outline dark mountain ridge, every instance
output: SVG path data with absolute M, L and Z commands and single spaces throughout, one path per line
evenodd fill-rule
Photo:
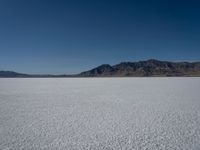
M 17 77 L 21 78 L 19 77 L 26 78 L 30 78 L 35 77 L 33 78 L 38 78 L 42 77 L 40 78 L 56 77 L 73 77 L 76 75 L 58 75 L 44 74 L 27 74 L 19 73 L 12 71 L 0 71 L 0 78 L 19 78 Z
M 88 71 L 80 73 L 79 75 L 85 77 L 94 77 L 117 76 L 121 77 L 126 76 L 140 77 L 147 76 L 200 76 L 200 62 L 191 62 L 193 63 L 187 62 L 177 62 L 161 61 L 153 59 L 151 59 L 146 61 L 130 62 L 123 62 L 119 64 L 113 66 L 107 65 L 102 65 L 98 67 Z
M 28 77 L 29 75 L 15 72 L 13 71 L 0 71 L 0 77 Z
M 0 71 L 0 77 L 52 77 L 140 77 L 159 76 L 163 77 L 168 76 L 200 76 L 200 62 L 177 62 L 161 61 L 153 59 L 150 59 L 146 61 L 130 62 L 123 62 L 119 64 L 115 65 L 112 66 L 108 64 L 104 64 L 88 71 L 83 72 L 79 74 L 73 75 L 36 75 L 24 74 L 11 71 Z

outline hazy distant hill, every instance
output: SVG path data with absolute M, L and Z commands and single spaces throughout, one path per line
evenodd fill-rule
M 0 77 L 135 77 L 156 76 L 200 76 L 200 62 L 177 62 L 161 61 L 153 59 L 151 59 L 146 61 L 130 62 L 123 62 L 119 64 L 112 66 L 108 65 L 110 64 L 105 64 L 88 71 L 83 72 L 79 74 L 73 75 L 32 75 L 19 73 L 11 71 L 0 71 Z
M 72 76 L 74 75 L 57 75 L 45 74 L 41 75 L 43 74 L 27 74 L 19 73 L 11 71 L 0 71 L 0 77 L 12 78 L 13 76 L 13 78 L 18 77 L 27 78 L 31 77 L 38 78 L 44 78 L 53 77 L 51 78 L 56 77 L 73 77 L 76 75 Z
M 141 77 L 146 76 L 200 76 L 200 62 L 195 62 L 191 63 L 187 62 L 174 62 L 162 61 L 151 59 L 146 61 L 132 62 L 123 62 L 119 64 L 112 66 L 105 64 L 91 70 L 84 72 L 80 73 L 79 76 L 86 77 L 97 77 L 116 76 L 122 77 L 125 76 L 137 76 Z
M 29 75 L 15 72 L 11 71 L 0 71 L 0 77 L 28 77 Z

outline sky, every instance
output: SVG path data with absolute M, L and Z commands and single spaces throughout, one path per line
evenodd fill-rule
M 0 70 L 10 70 L 24 73 L 39 74 L 72 74 L 81 72 L 92 68 L 102 64 L 109 64 L 113 65 L 125 61 L 137 61 L 141 60 L 154 59 L 174 61 L 200 61 L 200 1 L 196 0 L 0 0 Z

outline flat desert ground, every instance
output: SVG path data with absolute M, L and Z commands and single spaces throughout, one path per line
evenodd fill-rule
M 3 78 L 0 79 L 0 150 L 7 150 L 11 149 L 16 150 L 41 150 L 53 150 L 57 149 L 64 150 L 83 150 L 87 149 L 98 150 L 156 150 L 170 150 L 174 149 L 179 150 L 196 150 L 200 149 L 200 78 L 180 77 L 176 78 L 172 77 L 168 78 L 162 78 L 157 77 L 153 78 L 11 78 L 13 79 Z

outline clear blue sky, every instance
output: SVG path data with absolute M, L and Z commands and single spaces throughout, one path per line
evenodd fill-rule
M 0 70 L 11 70 L 26 73 L 49 73 L 53 74 L 72 73 L 77 73 L 94 67 L 104 63 L 113 65 L 122 61 L 132 61 L 145 60 L 151 58 L 174 61 L 200 61 L 200 2 L 197 0 L 121 0 L 0 0 Z

